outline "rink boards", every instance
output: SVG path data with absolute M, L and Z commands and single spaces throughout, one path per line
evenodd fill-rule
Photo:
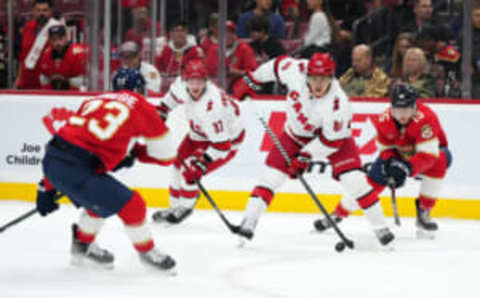
M 16 92 L 0 93 L 0 118 L 2 145 L 0 149 L 0 199 L 15 199 L 34 201 L 36 185 L 41 176 L 41 159 L 44 153 L 44 146 L 54 130 L 58 129 L 83 100 L 95 94 L 92 93 L 79 95 L 43 93 L 27 94 Z M 464 102 L 449 100 L 431 100 L 426 102 L 438 113 L 449 140 L 449 146 L 453 154 L 453 163 L 447 174 L 439 203 L 434 211 L 434 216 L 480 219 L 480 189 L 477 153 L 480 143 L 477 130 L 480 126 L 480 105 L 474 101 Z M 266 96 L 249 103 L 241 103 L 247 135 L 246 139 L 234 161 L 203 179 L 204 185 L 221 208 L 236 210 L 244 209 L 250 191 L 255 185 L 263 170 L 266 153 L 272 144 L 257 117 L 264 117 L 276 133 L 280 133 L 285 120 L 284 103 L 280 97 L 270 97 Z M 168 205 L 168 186 L 170 169 L 161 167 L 136 163 L 134 169 L 121 171 L 115 174 L 120 180 L 137 189 L 143 194 L 149 206 L 156 207 L 164 207 Z M 352 125 L 354 137 L 360 150 L 363 162 L 367 165 L 376 157 L 375 132 L 369 118 L 385 110 L 387 106 L 387 100 L 353 99 L 353 106 L 355 113 Z M 276 198 L 268 210 L 291 212 L 317 212 L 318 209 L 298 181 L 291 180 L 279 189 Z M 327 162 L 319 160 L 305 177 L 327 208 L 332 209 L 340 197 L 341 189 L 331 178 L 331 169 Z M 399 189 L 397 195 L 400 214 L 404 216 L 412 216 L 414 212 L 413 197 L 418 193 L 419 181 L 411 181 L 406 187 Z M 180 142 L 188 127 L 184 120 L 182 107 L 170 114 L 167 124 Z M 386 214 L 392 215 L 388 191 L 382 194 Z M 202 199 L 197 206 L 201 208 L 210 208 L 207 201 Z M 159 98 L 150 98 L 154 103 Z

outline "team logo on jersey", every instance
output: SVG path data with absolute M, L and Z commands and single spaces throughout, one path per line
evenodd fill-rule
M 63 108 L 53 108 L 48 115 L 44 116 L 42 119 L 43 124 L 44 124 L 47 129 L 52 135 L 56 132 L 63 126 L 70 117 L 71 116 L 75 114 L 75 112 L 66 108 L 62 107 Z
M 423 139 L 429 139 L 433 137 L 434 136 L 432 127 L 429 125 L 424 125 L 421 129 L 421 134 Z

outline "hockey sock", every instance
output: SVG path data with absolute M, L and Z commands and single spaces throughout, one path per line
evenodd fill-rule
M 135 191 L 132 197 L 123 207 L 118 213 L 118 215 L 124 223 L 126 228 L 126 232 L 134 247 L 137 251 L 142 253 L 150 250 L 154 247 L 154 243 L 151 231 L 146 224 L 146 206 L 144 201 L 142 197 Z
M 273 191 L 265 187 L 261 186 L 256 186 L 252 192 L 251 197 L 256 197 L 262 199 L 267 206 L 270 204 L 273 199 L 274 195 Z
M 79 219 L 78 223 L 78 227 L 76 237 L 80 242 L 87 243 L 91 243 L 94 241 L 97 234 L 105 220 L 95 213 L 89 210 L 85 209 L 82 213 Z
M 421 207 L 423 209 L 429 211 L 434 207 L 436 203 L 436 199 L 429 198 L 423 195 L 420 195 L 418 199 Z
M 339 217 L 343 218 L 347 217 L 350 213 L 351 212 L 344 207 L 343 206 L 341 202 L 337 205 L 337 206 L 335 210 L 335 214 Z

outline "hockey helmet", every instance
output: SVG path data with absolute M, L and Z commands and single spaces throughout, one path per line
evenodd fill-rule
M 203 60 L 201 59 L 193 59 L 188 62 L 185 67 L 183 71 L 183 77 L 186 81 L 186 79 L 195 78 L 199 78 L 203 79 L 206 78 L 208 73 L 207 68 Z
M 333 76 L 335 72 L 336 64 L 329 53 L 314 53 L 310 59 L 308 63 L 307 70 L 307 75 L 329 76 Z
M 392 107 L 402 108 L 414 106 L 416 102 L 417 98 L 417 95 L 415 91 L 410 85 L 405 83 L 401 83 L 394 86 L 391 97 L 391 101 Z
M 136 69 L 124 68 L 120 68 L 114 75 L 112 81 L 113 89 L 114 91 L 125 90 L 130 90 L 142 94 L 144 94 L 146 82 L 144 78 L 140 72 Z

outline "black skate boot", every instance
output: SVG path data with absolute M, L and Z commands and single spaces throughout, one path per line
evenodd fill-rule
M 158 223 L 165 222 L 171 224 L 178 224 L 185 220 L 186 218 L 192 214 L 193 210 L 194 209 L 184 207 L 182 206 L 175 206 L 177 207 L 173 207 L 155 212 L 152 216 L 153 221 Z
M 73 223 L 72 228 L 73 237 L 71 251 L 71 264 L 77 266 L 96 267 L 108 269 L 113 269 L 114 255 L 108 251 L 99 247 L 94 243 L 89 244 L 80 242 L 77 237 L 78 226 Z
M 328 229 L 332 227 L 332 226 L 329 220 L 325 217 L 314 221 L 314 223 L 313 224 L 316 231 L 321 232 L 323 232 Z M 342 217 L 336 216 L 338 215 L 334 212 L 330 214 L 331 219 L 336 223 L 340 223 L 343 219 Z
M 176 263 L 175 260 L 168 255 L 161 252 L 158 249 L 154 248 L 149 251 L 144 253 L 139 253 L 139 256 L 142 263 L 150 267 L 172 275 L 176 274 L 174 267 Z
M 416 222 L 417 232 L 417 237 L 420 238 L 434 238 L 434 232 L 438 230 L 438 224 L 432 221 L 430 215 L 430 211 L 422 208 L 418 199 L 416 199 L 415 202 L 417 214 Z
M 388 227 L 386 227 L 374 231 L 375 234 L 381 245 L 388 248 L 392 248 L 393 249 L 390 244 L 391 244 L 395 237 Z
M 246 239 L 247 240 L 251 241 L 253 239 L 254 235 L 254 231 L 256 227 L 258 220 L 257 218 L 244 218 L 241 223 L 236 233 L 240 236 L 239 238 L 238 247 L 244 247 L 246 243 Z

